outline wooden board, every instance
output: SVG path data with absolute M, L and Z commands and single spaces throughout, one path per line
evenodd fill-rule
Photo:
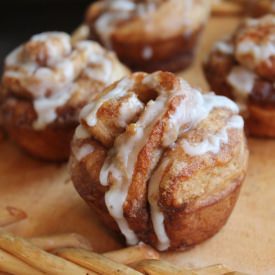
M 9 141 L 0 144 L 0 207 L 13 206 L 20 208 L 26 211 L 28 215 L 28 219 L 7 228 L 17 234 L 24 236 L 35 236 L 54 233 L 75 232 L 82 234 L 90 240 L 95 250 L 99 252 L 115 249 L 121 246 L 119 238 L 109 231 L 99 222 L 94 214 L 79 197 L 70 182 L 66 164 L 62 165 L 50 164 L 37 161 L 25 155 Z M 274 167 L 275 161 L 275 140 L 249 139 L 249 145 L 251 153 L 248 175 L 236 207 L 227 225 L 213 238 L 187 252 L 163 254 L 163 258 L 180 266 L 193 267 L 199 267 L 219 263 L 223 263 L 234 269 L 252 274 L 275 274 L 275 171 Z M 234 30 L 239 20 L 232 18 L 220 19 L 212 18 L 208 25 L 198 52 L 197 58 L 193 67 L 182 75 L 194 85 L 203 89 L 208 89 L 201 71 L 201 63 L 215 40 Z

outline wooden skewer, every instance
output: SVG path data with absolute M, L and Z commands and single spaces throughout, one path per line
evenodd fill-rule
M 39 247 L 44 250 L 49 251 L 55 250 L 63 248 L 81 248 L 89 250 L 93 250 L 90 243 L 87 239 L 80 235 L 75 233 L 71 233 L 69 234 L 63 234 L 57 235 L 47 236 L 32 238 L 29 239 L 33 244 Z
M 81 249 L 75 249 L 69 248 L 67 249 L 62 249 L 56 252 L 57 255 L 72 262 L 95 272 L 101 274 L 109 275 L 118 274 L 137 275 L 141 273 L 127 266 L 113 261 L 102 255 L 89 251 Z
M 102 255 L 116 262 L 122 263 L 127 265 L 129 264 L 138 262 L 147 259 L 159 259 L 160 257 L 159 253 L 151 247 L 142 243 L 141 243 L 136 246 L 125 248 L 118 250 L 105 253 Z
M 134 268 L 142 273 L 150 275 L 197 275 L 193 271 L 181 268 L 176 267 L 164 261 L 156 260 L 145 260 L 140 262 L 133 266 Z
M 8 253 L 0 249 L 0 271 L 2 271 L 10 274 L 19 275 L 40 275 L 45 274 L 40 271 L 30 266 L 19 259 Z
M 0 209 L 0 227 L 3 227 L 20 221 L 26 218 L 27 216 L 25 212 L 17 208 L 9 206 L 5 207 L 7 208 Z
M 54 255 L 48 253 L 37 247 L 30 242 L 6 232 L 2 231 L 0 233 L 0 248 L 20 259 L 31 266 L 47 274 L 58 275 L 88 275 L 95 274 L 94 272 L 78 266 L 72 263 Z

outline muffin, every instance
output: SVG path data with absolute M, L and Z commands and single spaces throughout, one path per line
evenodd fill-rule
M 249 134 L 258 137 L 266 137 L 275 138 L 275 91 L 273 83 L 275 79 L 275 49 L 274 45 L 275 29 L 275 15 L 268 15 L 257 19 L 248 19 L 237 29 L 233 35 L 223 40 L 216 43 L 204 65 L 204 71 L 211 88 L 221 94 L 229 97 L 237 102 L 241 109 L 242 113 L 246 120 L 246 127 Z
M 72 45 L 70 36 L 62 32 L 48 32 L 32 36 L 28 41 L 11 52 L 6 59 L 1 85 L 1 98 L 0 117 L 3 125 L 12 139 L 27 152 L 34 156 L 45 160 L 56 161 L 62 161 L 68 158 L 70 150 L 70 142 L 78 122 L 79 110 L 107 85 L 129 73 L 128 69 L 121 64 L 113 53 L 108 52 L 96 43 L 89 41 L 82 41 Z
M 95 210 L 102 221 L 109 227 L 121 233 L 129 246 L 141 241 L 151 245 L 161 251 L 185 249 L 195 245 L 213 236 L 226 222 L 236 202 L 241 186 L 246 174 L 248 154 L 243 127 L 243 119 L 238 114 L 238 106 L 228 98 L 211 93 L 203 94 L 188 85 L 188 83 L 171 73 L 158 71 L 152 74 L 136 73 L 117 82 L 106 88 L 102 94 L 91 104 L 86 105 L 81 112 L 80 122 L 73 139 L 70 166 L 72 180 L 77 190 L 84 200 Z
M 161 70 L 177 71 L 182 70 L 189 66 L 193 59 L 198 41 L 200 35 L 208 18 L 211 3 L 207 0 L 198 0 L 194 1 L 184 0 L 118 0 L 112 1 L 104 0 L 95 2 L 89 7 L 86 17 L 86 23 L 89 27 L 90 31 L 90 38 L 94 39 L 98 41 L 107 48 L 114 50 L 117 54 L 120 60 L 134 70 L 150 71 Z

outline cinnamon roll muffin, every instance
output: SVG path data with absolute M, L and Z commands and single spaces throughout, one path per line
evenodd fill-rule
M 98 41 L 109 49 L 113 49 L 117 54 L 120 60 L 135 70 L 149 71 L 162 70 L 176 71 L 184 69 L 192 62 L 198 39 L 201 32 L 207 20 L 210 8 L 210 2 L 207 0 L 114 0 L 103 0 L 92 4 L 87 12 L 86 22 L 90 28 L 90 37 Z
M 95 42 L 87 41 L 78 42 L 73 46 L 68 34 L 60 32 L 49 32 L 35 35 L 27 42 L 17 48 L 9 54 L 5 61 L 5 66 L 1 86 L 1 121 L 12 139 L 28 152 L 34 156 L 47 160 L 59 161 L 68 159 L 70 148 L 70 142 L 75 128 L 78 124 L 78 118 L 80 109 L 107 85 L 127 74 L 128 70 L 119 62 L 114 54 L 106 51 Z
M 81 124 L 77 128 L 73 139 L 70 165 L 71 177 L 78 192 L 108 226 L 122 233 L 129 245 L 142 241 L 155 247 L 161 251 L 183 249 L 201 242 L 214 235 L 226 222 L 235 204 L 246 172 L 248 153 L 243 127 L 243 120 L 238 114 L 238 107 L 230 99 L 210 93 L 204 95 L 192 88 L 183 80 L 168 72 L 157 72 L 152 74 L 136 73 L 110 86 L 92 103 L 85 106 L 80 115 Z
M 210 54 L 208 59 L 204 65 L 204 71 L 207 79 L 212 89 L 237 101 L 247 121 L 246 126 L 250 135 L 261 137 L 275 137 L 275 90 L 274 86 L 275 76 L 275 15 L 268 15 L 258 19 L 247 19 L 236 31 L 231 37 L 217 43 Z

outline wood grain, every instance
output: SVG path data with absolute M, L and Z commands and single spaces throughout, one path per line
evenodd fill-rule
M 98 253 L 116 249 L 122 246 L 121 239 L 106 228 L 99 222 L 95 215 L 80 198 L 70 182 L 66 164 L 62 165 L 49 164 L 37 161 L 24 154 L 13 144 L 9 141 L 0 143 L 0 207 L 18 207 L 27 213 L 29 218 L 7 228 L 13 232 L 22 236 L 36 236 L 50 234 L 57 234 L 73 232 L 82 234 L 90 240 L 92 246 Z M 275 196 L 275 141 L 250 139 L 249 144 L 251 155 L 247 179 L 243 187 L 239 201 L 228 223 L 215 237 L 187 252 L 162 254 L 162 258 L 183 267 L 200 267 L 220 263 L 227 265 L 231 268 L 252 274 L 275 274 L 275 206 L 274 202 Z M 193 67 L 182 75 L 194 85 L 203 89 L 208 89 L 201 70 L 201 63 L 215 40 L 233 31 L 239 21 L 235 18 L 212 18 L 208 25 L 201 44 Z

